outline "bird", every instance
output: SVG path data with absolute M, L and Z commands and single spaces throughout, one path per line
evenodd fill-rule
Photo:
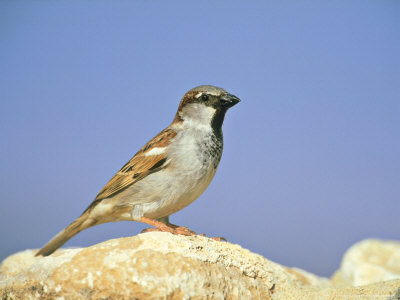
M 172 123 L 153 138 L 138 151 L 109 181 L 100 191 L 94 200 L 78 218 L 55 236 L 37 252 L 36 256 L 48 256 L 81 231 L 100 224 L 127 220 L 141 222 L 156 227 L 148 231 L 154 230 L 189 236 L 197 234 L 186 227 L 175 225 L 169 222 L 169 216 L 185 207 L 194 201 L 207 189 L 215 174 L 221 158 L 223 149 L 223 140 L 222 127 L 225 115 L 228 109 L 240 102 L 239 98 L 221 88 L 210 85 L 201 85 L 186 92 L 180 102 Z

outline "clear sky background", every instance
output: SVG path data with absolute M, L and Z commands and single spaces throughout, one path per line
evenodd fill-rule
M 187 90 L 201 84 L 217 85 L 240 97 L 243 101 L 228 112 L 223 128 L 225 141 L 223 157 L 216 176 L 207 191 L 190 206 L 172 216 L 171 221 L 211 236 L 222 236 L 278 263 L 302 268 L 328 277 L 338 268 L 344 251 L 354 243 L 366 238 L 400 239 L 400 1 L 49 1 L 4 1 L 0 3 L 0 174 L 0 260 L 19 250 L 40 247 L 82 213 L 109 179 L 144 144 L 172 121 L 180 99 Z M 113 238 L 135 235 L 146 226 L 134 222 L 103 224 L 78 234 L 65 246 L 87 246 Z

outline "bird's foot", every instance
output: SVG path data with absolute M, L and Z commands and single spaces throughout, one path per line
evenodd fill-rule
M 156 228 L 149 228 L 145 229 L 140 233 L 155 232 L 155 231 L 168 232 L 174 234 L 189 236 L 199 235 L 197 234 L 197 233 L 193 231 L 186 227 L 174 225 L 174 224 L 168 222 L 167 224 L 157 220 L 149 219 L 151 218 L 142 217 L 140 221 L 155 227 Z M 218 241 L 226 241 L 226 239 L 222 237 L 208 237 L 211 239 Z M 206 237 L 205 233 L 200 235 Z
M 169 222 L 165 223 L 163 223 L 170 227 L 176 230 L 176 234 L 181 234 L 188 235 L 184 233 L 190 233 L 188 234 L 190 235 L 197 235 L 197 233 L 196 232 L 191 230 L 187 227 L 175 225 L 175 224 Z M 182 231 L 183 233 L 181 233 Z
M 181 226 L 177 226 L 175 225 L 176 227 L 174 228 L 176 233 L 177 234 L 188 235 L 186 236 L 192 235 L 196 235 L 198 234 L 194 231 L 193 231 L 186 227 Z
M 156 231 L 161 232 L 169 232 L 175 234 L 185 235 L 188 236 L 193 235 L 197 235 L 197 233 L 193 231 L 186 227 L 173 225 L 174 224 L 168 224 L 168 225 L 158 228 L 152 228 L 152 227 L 142 230 L 141 233 L 156 232 Z M 172 225 L 174 226 L 169 226 Z
M 186 227 L 180 226 L 175 225 L 170 223 L 166 224 L 162 222 L 148 218 L 144 217 L 142 217 L 140 221 L 153 226 L 157 228 L 148 228 L 143 230 L 142 233 L 149 232 L 159 231 L 164 232 L 169 232 L 175 234 L 183 235 L 188 236 L 197 235 L 197 233 L 193 231 Z

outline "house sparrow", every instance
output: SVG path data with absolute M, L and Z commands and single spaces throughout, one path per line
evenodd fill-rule
M 185 227 L 179 227 L 170 223 L 168 217 L 191 203 L 201 195 L 209 185 L 215 174 L 222 154 L 223 145 L 222 126 L 226 111 L 240 101 L 237 97 L 220 88 L 208 85 L 204 85 L 192 89 L 183 96 L 173 122 L 138 151 L 133 158 L 126 163 L 104 187 L 82 215 L 59 233 L 35 254 L 46 256 L 52 253 L 75 235 L 85 229 L 102 223 L 126 220 L 143 222 L 156 227 L 156 230 L 185 235 L 194 235 L 194 232 Z

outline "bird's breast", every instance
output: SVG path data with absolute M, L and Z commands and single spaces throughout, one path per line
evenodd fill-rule
M 216 169 L 222 156 L 223 144 L 222 137 L 217 137 L 211 130 L 204 132 L 202 131 L 198 132 L 194 131 L 188 134 L 178 135 L 176 141 L 170 151 L 169 156 L 171 156 L 171 163 L 182 172 L 195 173 L 193 174 L 199 173 L 199 175 L 207 173 L 212 171 L 212 169 Z
M 211 134 L 200 137 L 191 135 L 189 136 L 183 136 L 177 141 L 175 149 L 171 149 L 169 155 L 171 159 L 168 182 L 170 180 L 174 190 L 173 197 L 164 198 L 164 202 L 166 210 L 169 214 L 173 213 L 188 205 L 199 197 L 207 188 L 211 182 L 216 172 L 222 153 L 223 146 L 221 140 Z

